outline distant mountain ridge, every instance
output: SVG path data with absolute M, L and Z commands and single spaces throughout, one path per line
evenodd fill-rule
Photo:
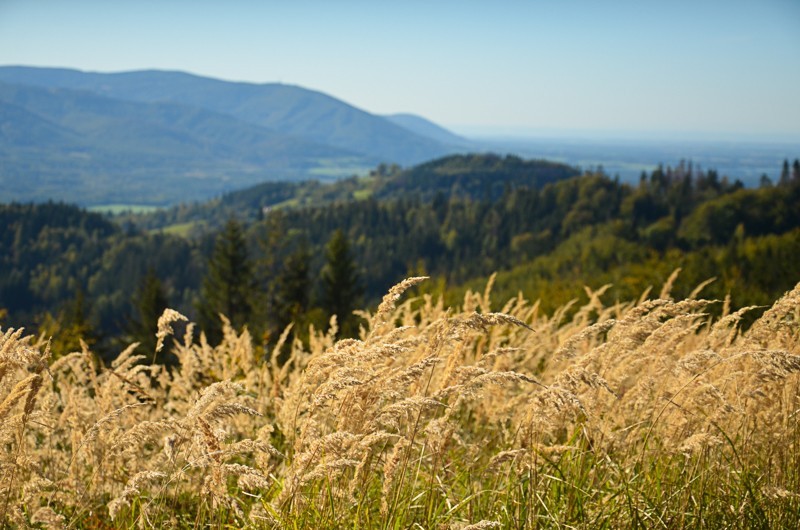
M 185 200 L 201 200 L 220 193 L 273 178 L 289 180 L 302 178 L 323 159 L 352 160 L 364 163 L 363 158 L 340 149 L 290 137 L 206 110 L 166 103 L 149 104 L 111 99 L 88 92 L 64 89 L 50 89 L 0 83 L 0 197 L 4 202 L 54 199 L 83 204 L 114 203 L 168 204 Z
M 443 146 L 431 143 L 430 138 L 419 135 L 382 117 L 370 114 L 326 94 L 297 86 L 274 83 L 259 84 L 223 81 L 182 72 L 151 70 L 116 73 L 88 73 L 75 70 L 20 67 L 0 67 L 0 81 L 44 86 L 86 90 L 115 99 L 145 102 L 175 102 L 185 105 L 198 107 L 233 116 L 245 122 L 269 128 L 278 132 L 312 140 L 383 160 L 404 164 L 417 163 L 444 154 Z
M 234 83 L 181 72 L 145 71 L 104 74 L 65 69 L 0 66 L 0 160 L 0 201 L 58 199 L 94 204 L 124 200 L 146 204 L 167 204 L 193 199 L 199 200 L 263 181 L 345 176 L 383 162 L 414 164 L 465 149 L 463 142 L 450 142 L 446 131 L 417 116 L 416 127 L 373 115 L 320 92 L 290 85 Z M 146 194 L 155 182 L 163 184 L 156 196 Z M 22 150 L 26 138 L 44 138 Z M 60 196 L 58 182 L 69 184 Z M 35 191 L 49 189 L 47 198 Z M 423 133 L 419 123 L 429 124 Z
M 446 145 L 469 147 L 474 146 L 474 142 L 456 134 L 420 116 L 407 113 L 400 113 L 397 114 L 383 116 L 388 120 L 421 136 L 428 137 Z

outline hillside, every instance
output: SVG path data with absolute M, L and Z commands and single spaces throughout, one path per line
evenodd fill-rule
M 351 167 L 367 163 L 364 158 L 340 149 L 288 136 L 214 112 L 172 103 L 141 103 L 117 100 L 78 90 L 50 89 L 0 83 L 0 164 L 0 196 L 6 201 L 48 200 L 52 198 L 88 205 L 102 203 L 150 204 L 160 205 L 192 200 L 203 200 L 228 190 L 272 179 L 288 180 L 305 178 L 316 169 L 339 165 Z
M 580 175 L 579 169 L 562 164 L 539 160 L 524 160 L 510 155 L 504 157 L 494 154 L 476 155 L 452 155 L 406 169 L 395 166 L 380 165 L 366 176 L 349 178 L 327 183 L 315 181 L 293 182 L 267 182 L 228 193 L 217 199 L 197 204 L 187 204 L 143 215 L 130 216 L 129 221 L 148 230 L 168 228 L 173 225 L 195 224 L 199 232 L 221 227 L 231 217 L 247 222 L 262 218 L 265 209 L 325 206 L 337 202 L 361 201 L 369 198 L 380 200 L 414 199 L 430 202 L 437 198 L 466 198 L 474 200 L 488 199 L 497 200 L 507 189 L 528 188 L 539 188 L 549 183 Z
M 202 77 L 180 72 L 158 71 L 143 71 L 108 74 L 82 72 L 74 70 L 22 67 L 0 67 L 0 81 L 43 86 L 85 90 L 114 99 L 143 102 L 171 102 L 224 114 L 244 122 L 315 143 L 331 146 L 366 157 L 374 162 L 416 163 L 439 156 L 453 150 L 452 146 L 446 145 L 427 136 L 421 136 L 384 118 L 366 112 L 328 95 L 296 86 L 272 83 L 265 84 L 237 83 Z
M 509 155 L 504 157 L 492 154 L 472 154 L 468 155 L 455 155 L 421 164 L 395 175 L 377 181 L 373 194 L 377 198 L 390 198 L 398 195 L 419 197 L 424 200 L 431 200 L 438 195 L 466 197 L 474 199 L 495 200 L 511 188 L 524 188 L 533 189 L 580 174 L 580 170 L 564 164 L 540 160 L 524 160 L 516 156 Z
M 0 207 L 0 305 L 18 322 L 36 329 L 54 320 L 69 323 L 78 292 L 87 300 L 81 316 L 97 330 L 102 351 L 114 352 L 108 341 L 125 335 L 149 274 L 160 282 L 164 300 L 189 316 L 219 312 L 205 296 L 215 248 L 235 249 L 242 268 L 230 281 L 242 282 L 249 310 L 237 322 L 247 322 L 254 336 L 273 341 L 290 319 L 297 320 L 299 333 L 311 322 L 319 329 L 328 325 L 322 280 L 332 241 L 338 236 L 349 250 L 362 301 L 375 304 L 389 286 L 407 276 L 425 274 L 436 279 L 426 288 L 456 302 L 466 286 L 479 287 L 495 271 L 497 299 L 503 301 L 522 291 L 527 298 L 541 299 L 541 310 L 550 311 L 572 299 L 587 283 L 593 290 L 612 282 L 608 297 L 622 299 L 637 296 L 650 285 L 663 283 L 675 268 L 683 268 L 675 294 L 688 297 L 696 285 L 715 276 L 716 281 L 704 289 L 705 296 L 722 299 L 731 292 L 734 307 L 763 304 L 793 286 L 800 274 L 800 172 L 776 186 L 747 189 L 718 177 L 714 171 L 659 168 L 634 188 L 598 172 L 546 181 L 520 168 L 570 172 L 571 168 L 508 157 L 487 156 L 472 160 L 473 174 L 453 171 L 469 158 L 450 157 L 403 172 L 377 171 L 366 179 L 349 179 L 336 185 L 308 184 L 261 185 L 259 199 L 283 206 L 267 211 L 244 192 L 205 205 L 210 221 L 191 238 L 176 235 L 177 227 L 151 231 L 141 229 L 122 216 L 117 227 L 97 215 L 65 205 L 11 205 Z M 483 185 L 462 186 L 456 178 L 451 188 L 428 199 L 408 176 L 437 169 Z M 380 197 L 381 182 L 395 183 L 406 177 L 409 192 Z M 186 207 L 175 209 L 175 219 L 189 219 L 203 211 Z M 235 223 L 223 215 L 236 210 L 254 212 Z M 493 182 L 505 179 L 500 195 L 491 192 Z

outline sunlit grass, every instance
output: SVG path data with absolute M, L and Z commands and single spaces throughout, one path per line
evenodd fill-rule
M 94 212 L 102 213 L 112 215 L 127 214 L 125 213 L 136 214 L 145 214 L 152 213 L 161 209 L 162 207 L 150 205 L 134 204 L 124 204 L 119 203 L 115 204 L 108 204 L 96 205 L 88 207 L 87 210 Z
M 696 298 L 673 300 L 670 295 L 674 274 L 655 298 L 605 305 L 604 290 L 587 291 L 588 303 L 548 315 L 521 297 L 509 301 L 500 313 L 491 313 L 490 285 L 483 294 L 468 292 L 459 308 L 449 308 L 427 295 L 398 304 L 401 295 L 423 279 L 412 278 L 391 289 L 375 313 L 364 313 L 360 339 L 335 340 L 336 324 L 325 333 L 311 329 L 309 344 L 288 340 L 288 331 L 272 352 L 258 351 L 247 331 L 236 331 L 226 321 L 222 343 L 211 346 L 190 328 L 169 347 L 180 363 L 171 368 L 148 363 L 154 353 L 127 348 L 110 367 L 101 367 L 91 351 L 50 352 L 47 342 L 9 329 L 0 338 L 0 502 L 0 520 L 4 525 L 85 528 L 242 527 L 277 528 L 796 528 L 800 522 L 800 422 L 800 285 L 770 307 L 745 331 L 740 320 L 755 307 L 731 312 L 726 301 L 720 318 L 709 317 L 708 308 L 718 302 Z M 167 339 L 182 316 L 170 310 L 158 322 L 158 336 Z

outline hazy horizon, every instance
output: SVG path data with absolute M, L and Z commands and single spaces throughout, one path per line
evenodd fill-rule
M 723 131 L 691 131 L 673 130 L 623 129 L 542 128 L 530 127 L 511 127 L 455 124 L 451 125 L 440 124 L 457 134 L 472 139 L 479 140 L 483 139 L 500 141 L 505 140 L 513 141 L 538 140 L 595 141 L 622 142 L 714 143 L 793 144 L 800 141 L 800 133 L 742 133 Z
M 792 67 L 800 56 L 800 3 L 786 0 L 653 4 L 625 1 L 598 4 L 580 0 L 536 3 L 418 2 L 390 5 L 352 1 L 329 3 L 314 0 L 294 3 L 235 1 L 221 5 L 209 2 L 141 2 L 126 4 L 81 0 L 74 2 L 6 0 L 0 4 L 0 64 L 59 67 L 105 72 L 153 69 L 179 70 L 232 81 L 281 82 L 320 91 L 374 114 L 413 113 L 461 133 L 488 135 L 588 134 L 600 137 L 635 137 L 794 141 L 800 138 L 800 101 L 796 96 L 800 70 Z

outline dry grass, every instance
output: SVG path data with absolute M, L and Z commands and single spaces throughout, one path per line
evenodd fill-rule
M 0 523 L 24 528 L 127 527 L 385 528 L 692 527 L 797 527 L 800 522 L 800 436 L 797 413 L 800 409 L 800 285 L 769 308 L 746 332 L 738 327 L 748 308 L 712 320 L 707 311 L 714 302 L 700 299 L 671 300 L 669 279 L 658 299 L 604 305 L 603 292 L 587 290 L 588 303 L 547 316 L 521 297 L 509 301 L 500 313 L 491 312 L 490 285 L 484 294 L 467 293 L 461 310 L 448 309 L 429 297 L 397 304 L 404 290 L 423 280 L 415 277 L 393 287 L 374 315 L 367 314 L 360 338 L 334 342 L 334 332 L 312 332 L 309 346 L 294 341 L 288 363 L 278 367 L 280 344 L 269 356 L 258 355 L 246 330 L 239 335 L 225 322 L 223 342 L 213 347 L 189 325 L 186 336 L 169 345 L 170 324 L 183 316 L 169 311 L 159 322 L 159 346 L 168 345 L 181 362 L 174 370 L 148 362 L 154 352 L 138 353 L 134 344 L 109 367 L 100 366 L 91 351 L 63 352 L 51 363 L 48 343 L 9 329 L 0 337 Z

